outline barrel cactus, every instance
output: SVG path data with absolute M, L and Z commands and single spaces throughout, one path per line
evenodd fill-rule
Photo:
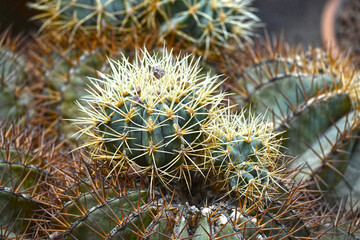
M 254 29 L 259 26 L 260 19 L 253 13 L 255 10 L 251 5 L 252 1 L 236 0 L 229 1 L 219 0 L 214 1 L 208 0 L 203 0 L 199 1 L 193 0 L 167 1 L 152 1 L 148 0 L 147 8 L 148 22 L 158 29 L 162 35 L 164 37 L 170 34 L 175 34 L 181 38 L 199 46 L 208 49 L 212 46 L 219 45 L 223 47 L 229 47 L 229 40 L 235 40 L 241 47 L 242 41 L 251 42 L 251 38 L 254 34 Z
M 351 66 L 348 59 L 339 57 L 335 60 L 329 52 L 318 49 L 310 49 L 306 52 L 298 51 L 286 51 L 287 47 L 279 47 L 283 52 L 268 50 L 272 47 L 262 47 L 263 51 L 258 51 L 251 62 L 244 67 L 241 73 L 235 72 L 233 80 L 238 87 L 232 90 L 237 93 L 235 101 L 241 106 L 249 108 L 253 114 L 265 113 L 268 119 L 273 120 L 274 128 L 283 131 L 284 140 L 282 144 L 286 147 L 288 155 L 297 156 L 296 160 L 291 163 L 292 168 L 304 167 L 298 179 L 318 181 L 318 185 L 327 190 L 329 198 L 335 202 L 344 197 L 352 195 L 355 201 L 359 197 L 357 176 L 359 172 L 357 161 L 359 160 L 357 138 L 359 126 L 359 110 L 357 102 L 358 76 Z M 251 48 L 245 55 L 249 56 L 256 52 Z M 235 59 L 242 59 L 240 53 Z
M 123 169 L 133 169 L 140 172 L 145 172 L 149 171 L 156 175 L 169 179 L 176 178 L 191 165 L 200 169 L 206 162 L 194 164 L 196 155 L 201 155 L 206 148 L 204 144 L 206 139 L 203 134 L 204 128 L 208 125 L 212 115 L 219 114 L 224 110 L 216 107 L 223 100 L 223 94 L 214 94 L 218 84 L 215 77 L 197 75 L 199 74 L 198 62 L 188 56 L 181 59 L 174 59 L 171 53 L 164 50 L 161 57 L 152 56 L 144 49 L 142 57 L 138 54 L 133 63 L 129 62 L 124 56 L 122 60 L 117 62 L 111 61 L 112 74 L 108 75 L 99 73 L 102 79 L 92 79 L 93 85 L 88 96 L 84 100 L 91 108 L 80 105 L 81 110 L 88 116 L 81 118 L 75 119 L 75 123 L 88 125 L 79 132 L 89 135 L 93 140 L 85 145 L 92 145 L 94 158 L 106 160 L 114 162 Z

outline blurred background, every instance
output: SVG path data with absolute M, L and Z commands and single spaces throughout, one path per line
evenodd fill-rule
M 265 23 L 267 31 L 272 34 L 282 34 L 287 42 L 297 44 L 321 46 L 320 21 L 323 8 L 325 4 L 326 0 L 254 0 L 254 7 L 258 9 L 258 15 L 263 22 Z M 264 32 L 260 30 L 261 35 Z
M 255 0 L 253 4 L 258 10 L 257 15 L 261 18 L 265 25 L 267 30 L 270 34 L 282 34 L 289 43 L 321 46 L 320 23 L 322 10 L 326 0 Z M 26 7 L 26 3 L 34 0 L 0 0 L 1 5 L 0 12 L 0 26 L 1 32 L 9 26 L 12 26 L 14 34 L 22 32 L 28 33 L 34 31 L 38 28 L 34 22 L 30 22 L 29 18 L 35 14 L 36 12 Z M 259 34 L 263 34 L 265 30 L 259 29 Z

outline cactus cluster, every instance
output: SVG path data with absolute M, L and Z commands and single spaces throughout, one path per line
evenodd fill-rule
M 329 52 L 313 48 L 302 54 L 298 51 L 287 51 L 279 52 L 275 51 L 265 52 L 257 51 L 257 57 L 234 76 L 234 81 L 238 81 L 233 91 L 240 93 L 234 101 L 247 108 L 254 114 L 263 113 L 268 119 L 273 120 L 273 128 L 284 132 L 282 145 L 286 147 L 288 156 L 298 156 L 288 167 L 295 168 L 302 167 L 302 173 L 297 177 L 303 181 L 316 181 L 321 188 L 326 191 L 330 201 L 339 203 L 342 198 L 352 196 L 354 202 L 359 198 L 357 175 L 358 148 L 359 110 L 357 97 L 359 78 L 349 63 L 350 59 L 343 57 L 333 58 Z M 246 54 L 254 53 L 250 48 Z M 241 53 L 238 58 L 242 58 Z
M 108 31 L 120 34 L 131 32 L 158 31 L 161 36 L 161 41 L 170 35 L 174 35 L 193 44 L 210 49 L 210 45 L 215 46 L 230 47 L 229 41 L 234 40 L 241 46 L 243 41 L 251 41 L 251 37 L 254 35 L 253 29 L 259 26 L 260 19 L 254 14 L 254 8 L 251 7 L 252 0 L 233 0 L 229 1 L 219 0 L 203 0 L 157 1 L 147 0 L 143 1 L 125 0 L 118 1 L 114 0 L 103 1 L 81 0 L 40 0 L 30 5 L 41 12 L 36 18 L 43 19 L 44 23 L 42 28 L 55 28 L 60 30 L 72 32 L 72 35 L 79 31 L 89 34 L 96 32 L 98 36 L 108 32 Z
M 19 44 L 19 38 L 9 38 L 6 32 L 0 39 L 0 120 L 7 119 L 16 123 L 0 122 L 0 239 L 281 239 L 359 239 L 359 215 L 358 209 L 359 115 L 358 95 L 359 80 L 350 58 L 332 57 L 330 53 L 317 49 L 292 49 L 281 42 L 273 48 L 268 44 L 242 44 L 251 41 L 253 28 L 259 25 L 259 20 L 253 13 L 252 0 L 37 0 L 30 5 L 41 12 L 35 18 L 43 20 L 42 30 L 30 38 L 28 44 Z M 225 81 L 212 74 L 217 71 L 223 74 Z M 199 55 L 207 57 L 200 60 Z
M 145 49 L 141 58 L 139 53 L 132 64 L 125 57 L 117 62 L 111 61 L 112 73 L 107 75 L 99 73 L 102 79 L 91 79 L 93 83 L 90 91 L 91 95 L 84 97 L 85 102 L 90 108 L 79 104 L 80 108 L 88 116 L 75 119 L 76 124 L 87 124 L 78 133 L 90 135 L 91 140 L 84 146 L 92 146 L 92 159 L 104 160 L 113 164 L 115 168 L 120 168 L 122 172 L 133 171 L 140 175 L 145 173 L 157 178 L 165 184 L 174 179 L 178 179 L 189 175 L 188 171 L 195 170 L 205 175 L 211 167 L 215 171 L 224 172 L 224 176 L 231 179 L 230 187 L 240 193 L 252 198 L 257 194 L 262 197 L 261 189 L 265 189 L 272 184 L 272 180 L 276 179 L 275 161 L 280 154 L 277 147 L 278 141 L 264 123 L 253 118 L 247 119 L 242 115 L 231 115 L 227 107 L 220 106 L 224 98 L 224 94 L 214 92 L 221 82 L 217 82 L 216 76 L 203 76 L 199 74 L 198 62 L 188 56 L 180 59 L 173 57 L 171 53 L 162 50 L 163 57 L 151 56 Z M 248 193 L 253 190 L 255 194 Z M 189 189 L 190 180 L 187 182 Z

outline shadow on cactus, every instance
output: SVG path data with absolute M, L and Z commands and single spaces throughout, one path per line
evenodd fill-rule
M 322 189 L 327 191 L 326 195 L 335 203 L 344 197 L 352 195 L 354 202 L 359 199 L 358 175 L 360 171 L 358 167 L 359 154 L 358 139 L 359 121 L 358 88 L 358 74 L 351 65 L 351 59 L 343 56 L 333 58 L 330 53 L 319 49 L 310 48 L 308 51 L 292 48 L 278 41 L 273 48 L 267 40 L 252 47 L 248 47 L 246 51 L 233 54 L 233 60 L 227 60 L 228 65 L 223 67 L 224 71 L 232 72 L 232 86 L 228 85 L 232 91 L 237 93 L 237 97 L 232 99 L 242 107 L 250 107 L 253 114 L 265 113 L 268 119 L 273 120 L 274 128 L 284 132 L 283 136 L 286 140 L 281 144 L 287 148 L 287 154 L 298 158 L 291 164 L 292 168 L 304 167 L 298 178 L 307 181 L 315 180 Z M 246 57 L 249 61 L 239 71 L 239 61 Z

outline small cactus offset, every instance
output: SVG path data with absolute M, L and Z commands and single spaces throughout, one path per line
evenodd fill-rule
M 211 156 L 213 160 L 214 167 L 218 169 L 219 175 L 223 174 L 229 193 L 234 192 L 238 193 L 240 197 L 245 197 L 255 201 L 258 199 L 268 195 L 271 191 L 271 187 L 277 187 L 275 183 L 281 178 L 281 172 L 284 170 L 278 161 L 282 155 L 279 150 L 280 140 L 276 137 L 282 133 L 276 133 L 271 130 L 271 125 L 265 121 L 261 116 L 256 117 L 254 116 L 245 117 L 245 112 L 235 115 L 228 112 L 227 114 L 216 116 L 210 128 L 213 135 L 211 139 Z
M 244 106 L 250 109 L 253 114 L 265 113 L 268 119 L 273 120 L 274 128 L 284 132 L 282 145 L 286 147 L 288 156 L 298 156 L 291 164 L 292 168 L 304 167 L 298 178 L 304 180 L 316 180 L 322 188 L 328 190 L 327 195 L 336 202 L 342 198 L 352 196 L 354 201 L 359 198 L 357 177 L 360 172 L 357 167 L 358 157 L 358 143 L 356 139 L 359 131 L 359 110 L 357 101 L 358 83 L 357 75 L 354 71 L 346 58 L 332 58 L 330 53 L 319 49 L 311 49 L 305 53 L 300 51 L 264 52 L 259 51 L 251 64 L 246 65 L 241 74 L 237 74 L 238 88 L 232 89 L 241 95 L 237 100 L 240 106 Z M 250 48 L 246 54 L 251 56 L 254 50 Z M 284 46 L 278 49 L 287 49 Z M 239 54 L 238 59 L 242 59 Z

